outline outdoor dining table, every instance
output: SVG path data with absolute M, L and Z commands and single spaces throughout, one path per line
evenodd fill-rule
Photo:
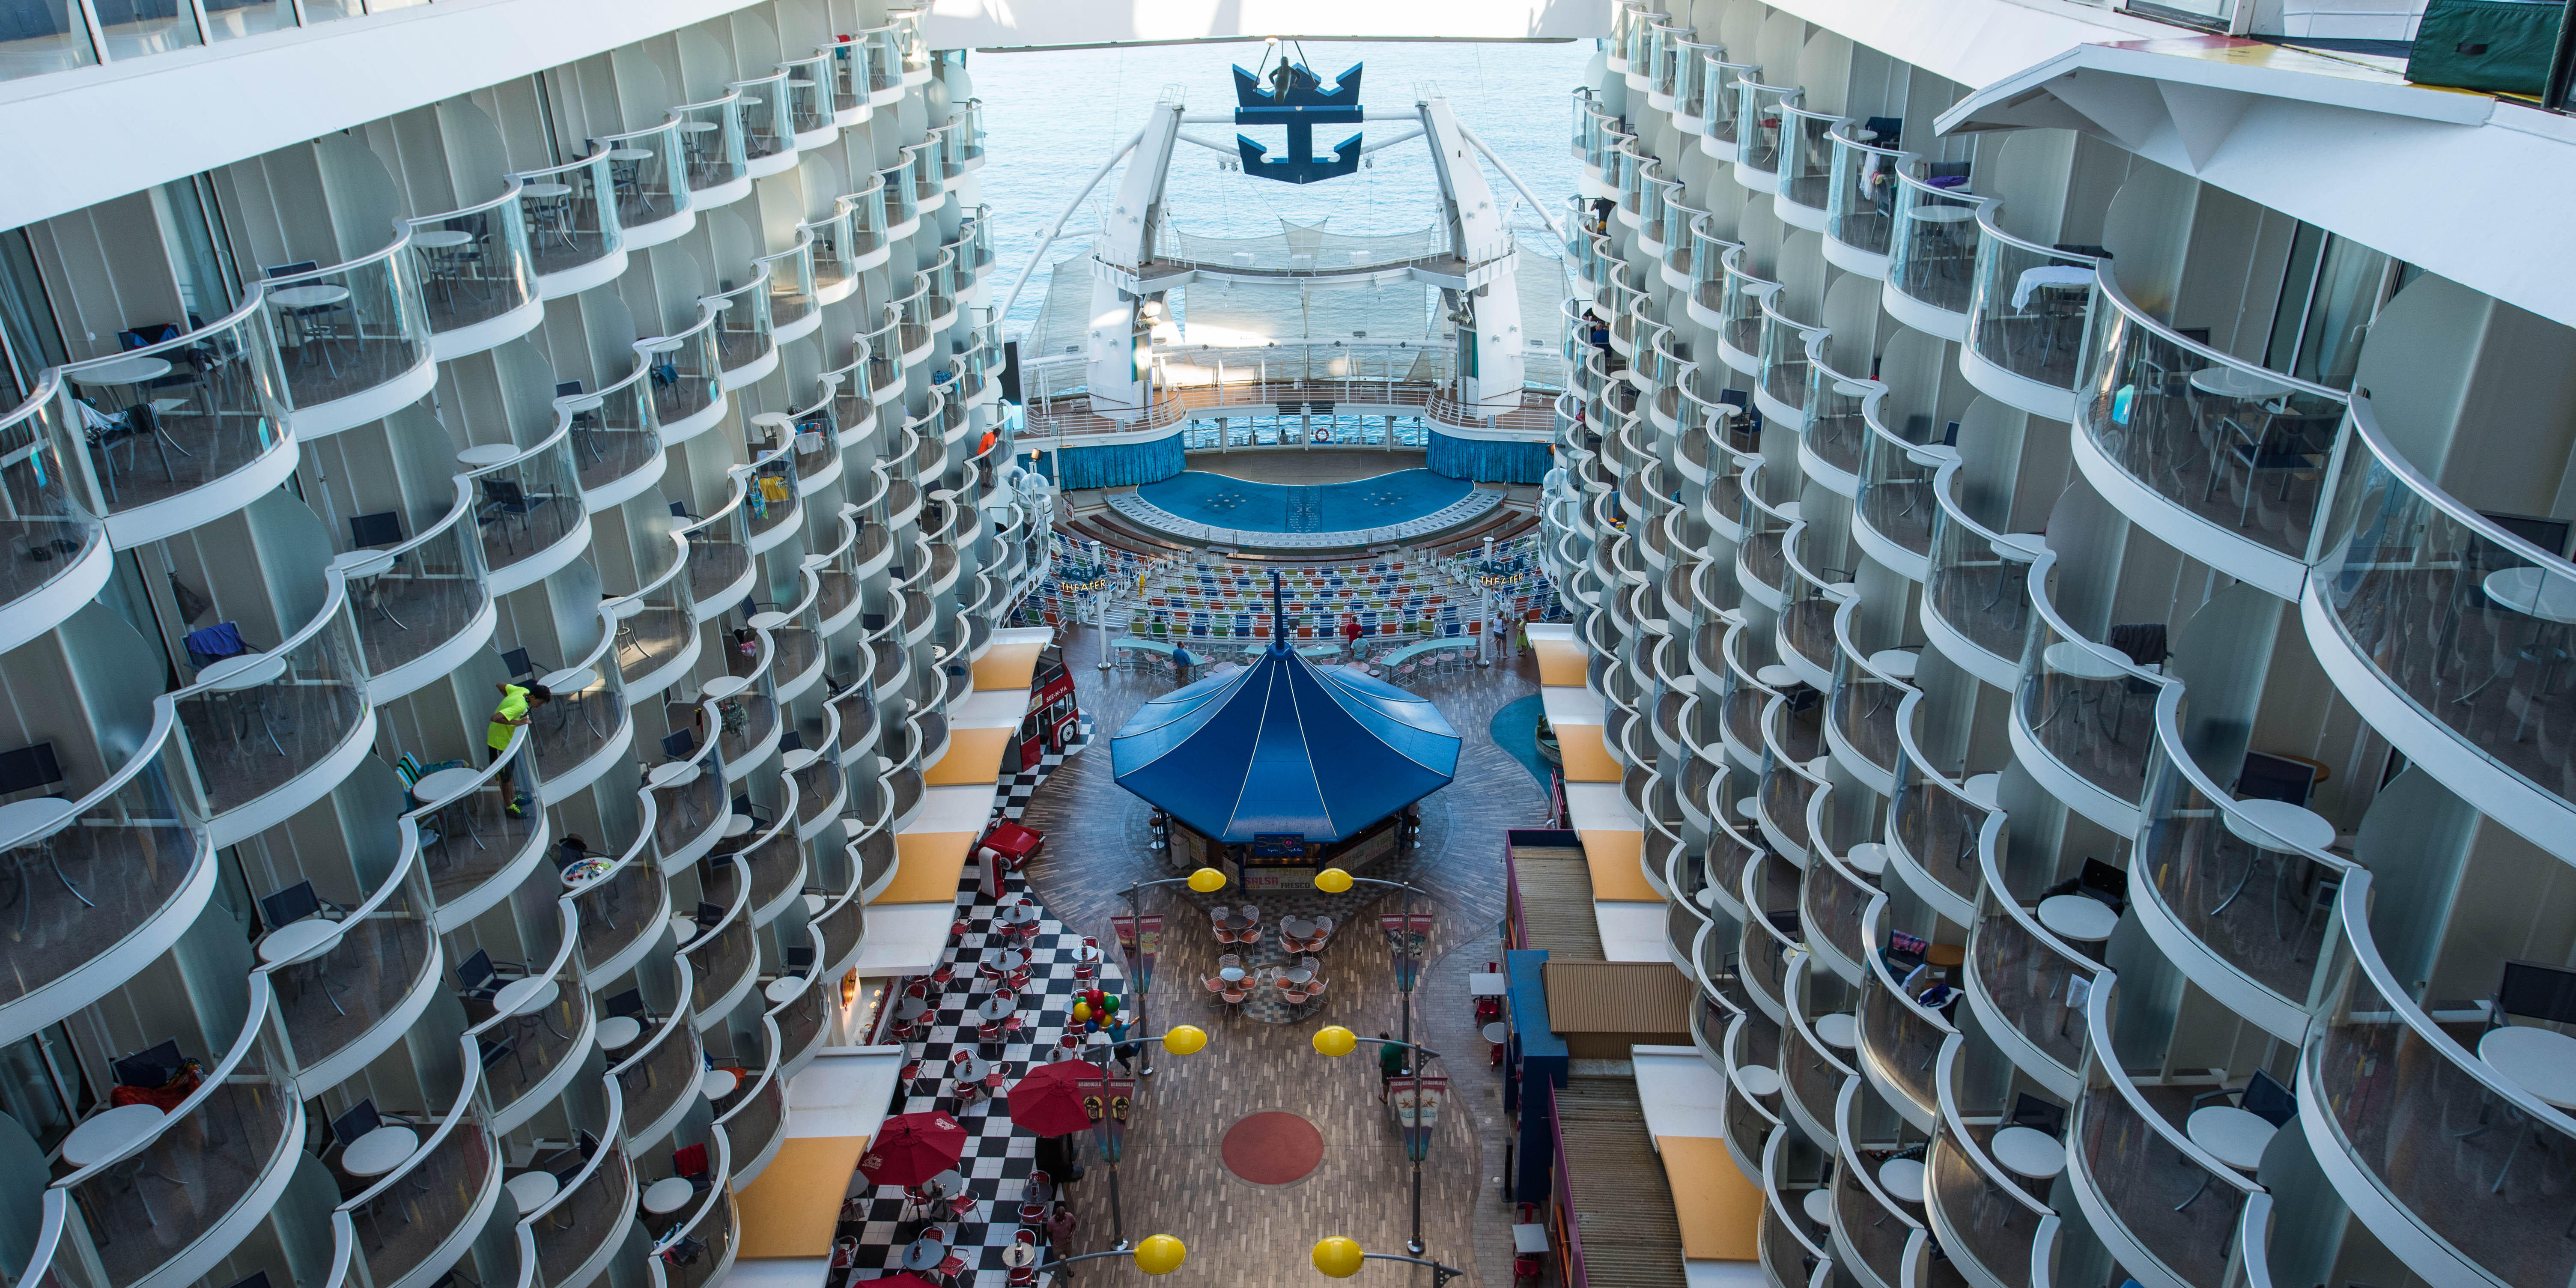
M 902 1257 L 903 1268 L 909 1271 L 922 1272 L 931 1270 L 947 1257 L 950 1250 L 946 1242 L 935 1233 L 929 1233 L 907 1246 Z
M 979 1004 L 976 1010 L 977 1015 L 987 1023 L 1000 1023 L 1014 1014 L 1018 1010 L 1016 998 L 997 995 L 987 998 Z
M 1251 928 L 1256 924 L 1252 919 L 1237 914 L 1216 918 L 1216 924 L 1230 933 L 1238 933 Z
M 1284 968 L 1279 971 L 1279 977 L 1287 982 L 1302 986 L 1313 979 L 1315 973 L 1311 968 L 1299 967 L 1294 969 Z
M 1303 918 L 1289 917 L 1281 921 L 1282 932 L 1291 938 L 1306 939 L 1315 933 L 1316 927 L 1314 923 Z
M 1219 978 L 1228 983 L 1235 983 L 1244 979 L 1246 973 L 1242 968 L 1230 966 L 1221 968 L 1217 973 Z
M 896 1018 L 907 1023 L 918 1019 L 930 1009 L 926 999 L 906 996 L 898 1001 L 895 1011 Z
M 993 956 L 994 965 L 1005 972 L 1018 970 L 1028 966 L 1029 954 L 1023 949 L 1006 947 L 998 950 Z
M 1038 909 L 1033 903 L 1019 902 L 1003 906 L 999 911 L 998 919 L 1008 925 L 1024 925 L 1038 921 L 1040 913 Z

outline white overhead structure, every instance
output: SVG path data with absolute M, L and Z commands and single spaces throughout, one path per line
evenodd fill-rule
M 1376 0 L 1234 0 L 1221 4 L 1171 0 L 1055 0 L 1044 4 L 1012 3 L 1007 0 L 944 0 L 926 7 L 924 30 L 933 48 L 1001 49 L 1220 41 L 1272 37 L 1307 39 L 1559 40 L 1608 36 L 1613 6 L 1610 0 L 1410 0 L 1399 5 Z
M 1411 122 L 1418 128 L 1385 143 L 1420 141 L 1431 151 L 1447 246 L 1400 262 L 1357 263 L 1337 273 L 1328 258 L 1311 256 L 1286 268 L 1247 255 L 1205 260 L 1157 255 L 1169 168 L 1177 142 L 1197 142 L 1181 130 L 1188 123 L 1232 123 L 1231 114 L 1190 115 L 1175 101 L 1157 104 L 1135 142 L 1104 231 L 1093 244 L 1085 364 L 1090 406 L 1095 413 L 1121 422 L 1143 418 L 1152 406 L 1150 335 L 1168 291 L 1201 281 L 1288 292 L 1360 290 L 1415 284 L 1438 288 L 1443 318 L 1454 331 L 1455 397 L 1468 408 L 1499 412 L 1519 408 L 1525 375 L 1523 326 L 1507 215 L 1474 158 L 1488 151 L 1459 124 L 1445 99 L 1434 97 L 1407 111 L 1369 112 L 1364 119 Z M 1516 175 L 1505 175 L 1540 210 Z M 1183 246 L 1209 239 L 1175 238 Z

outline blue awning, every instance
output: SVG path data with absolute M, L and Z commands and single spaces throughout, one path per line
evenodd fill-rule
M 1110 741 L 1115 781 L 1204 835 L 1233 843 L 1249 843 L 1258 833 L 1302 833 L 1310 843 L 1343 840 L 1452 781 L 1461 741 L 1432 703 L 1353 670 L 1315 667 L 1295 652 L 1273 648 L 1244 670 L 1202 680 L 1147 703 Z

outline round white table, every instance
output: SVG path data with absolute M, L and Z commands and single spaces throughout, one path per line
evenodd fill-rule
M 1807 1191 L 1801 1201 L 1801 1207 L 1808 1220 L 1820 1226 L 1831 1226 L 1835 1201 L 1829 1188 L 1816 1188 Z
M 1764 687 L 1779 692 L 1785 692 L 1804 685 L 1796 672 L 1781 664 L 1774 663 L 1760 668 L 1755 673 L 1755 680 Z
M 1956 448 L 1943 444 L 1920 444 L 1908 446 L 1905 450 L 1905 455 L 1910 462 L 1931 471 L 1936 471 L 1942 466 L 1960 457 Z
M 527 1171 L 512 1177 L 503 1185 L 513 1199 L 518 1211 L 523 1215 L 533 1211 L 554 1198 L 560 1191 L 560 1183 L 554 1175 L 541 1171 Z
M 1961 793 L 1975 803 L 1986 809 L 1996 808 L 2000 779 L 2000 774 L 1991 772 L 1969 776 L 1961 786 Z
M 674 761 L 655 766 L 647 776 L 650 787 L 661 789 L 676 789 L 685 787 L 694 782 L 702 771 L 696 763 Z
M 1746 1093 L 1758 1097 L 1768 1097 L 1778 1094 L 1782 1084 L 1777 1069 L 1759 1064 L 1738 1067 L 1735 1076 L 1736 1084 Z
M 411 242 L 414 248 L 436 250 L 449 249 L 467 244 L 474 240 L 471 234 L 459 230 L 447 229 L 420 229 L 412 231 Z
M 2008 1126 L 1998 1130 L 1989 1143 L 1989 1152 L 2001 1166 L 2017 1175 L 2037 1180 L 2051 1179 L 2063 1172 L 2068 1164 L 2065 1146 L 2057 1138 L 2035 1129 L 2021 1126 Z
M 2294 392 L 2293 387 L 2251 372 L 2227 366 L 2212 366 L 2191 373 L 2187 380 L 2191 387 L 2205 393 L 2241 400 L 2254 400 L 2279 396 Z
M 642 1023 L 632 1016 L 618 1015 L 600 1021 L 595 1030 L 597 1043 L 605 1050 L 618 1050 L 630 1045 L 642 1035 Z
M 356 549 L 338 554 L 328 564 L 329 569 L 342 573 L 344 580 L 355 580 L 375 576 L 390 570 L 398 557 L 393 552 L 365 549 Z
M 257 954 L 263 963 L 278 965 L 292 964 L 310 960 L 327 952 L 339 942 L 344 929 L 341 924 L 315 916 L 302 919 L 274 929 L 258 941 Z
M 75 369 L 65 373 L 77 384 L 94 387 L 139 385 L 166 375 L 172 370 L 171 362 L 157 357 L 146 356 L 128 358 Z
M 2185 1120 L 2186 1133 L 2193 1142 L 2231 1168 L 2250 1173 L 2259 1168 L 2265 1148 L 2277 1130 L 2273 1124 L 2250 1112 L 2233 1106 L 2211 1105 L 2196 1110 Z
M 77 812 L 77 802 L 59 797 L 41 797 L 21 800 L 0 805 L 0 838 L 17 838 L 29 836 L 52 827 Z
M 1239 982 L 1244 978 L 1246 973 L 1241 967 L 1221 967 L 1217 973 L 1219 978 L 1229 983 Z
M 2221 812 L 2226 831 L 2259 850 L 2274 851 L 2297 849 L 2323 850 L 2333 843 L 2336 835 L 2333 823 L 2312 811 L 2287 802 L 2265 799 L 2233 801 L 2232 808 Z
M 543 200 L 564 197 L 571 194 L 572 188 L 565 184 L 553 182 L 537 182 L 524 184 L 520 190 L 523 197 Z
M 1882 842 L 1864 842 L 1852 846 L 1843 857 L 1844 864 L 1865 877 L 1877 878 L 1883 874 L 1889 862 L 1888 851 Z
M 81 1122 L 63 1141 L 59 1151 L 63 1161 L 75 1167 L 88 1167 L 112 1157 L 155 1129 L 168 1116 L 159 1107 L 147 1104 L 134 1104 L 108 1109 Z
M 2062 641 L 2045 648 L 2042 660 L 2048 670 L 2080 680 L 2105 681 L 2123 678 L 2129 674 L 2128 669 L 2104 654 L 2072 641 Z
M 1813 1027 L 1817 1038 L 1828 1046 L 1844 1050 L 1854 1049 L 1857 1041 L 1857 1020 L 1851 1013 L 1833 1013 L 1817 1018 Z
M 1892 680 L 1911 682 L 1916 677 L 1919 661 L 1919 654 L 1916 650 L 1900 649 L 1889 649 L 1870 654 L 1866 660 L 1869 668 Z
M 1918 1160 L 1909 1158 L 1897 1158 L 1889 1160 L 1880 1166 L 1876 1177 L 1881 1188 L 1890 1198 L 1905 1203 L 1921 1203 L 1924 1192 L 1924 1164 Z
M 1502 1021 L 1490 1021 L 1482 1027 L 1481 1034 L 1487 1042 L 1496 1045 L 1502 1045 L 1508 1041 L 1508 1028 Z
M 749 834 L 756 825 L 756 820 L 747 814 L 734 813 L 728 815 L 723 831 L 723 838 L 729 840 L 738 839 Z
M 694 1192 L 693 1186 L 685 1178 L 669 1177 L 654 1182 L 643 1191 L 641 1205 L 645 1212 L 656 1215 L 665 1215 L 679 1210 L 687 1205 Z
M 699 1089 L 702 1096 L 709 1101 L 719 1100 L 733 1093 L 739 1084 L 738 1074 L 726 1069 L 711 1069 L 704 1072 L 700 1080 Z
M 2559 624 L 2576 623 L 2576 580 L 2549 576 L 2539 568 L 2526 566 L 2498 570 L 2487 575 L 2480 584 L 2486 596 L 2514 612 Z
M 1849 397 L 1863 397 L 1874 391 L 1872 386 L 1846 380 L 1835 380 L 1832 385 L 1832 391 L 1837 394 Z
M 702 697 L 720 701 L 735 697 L 749 687 L 750 681 L 746 676 L 723 675 L 709 680 L 702 686 Z
M 527 1016 L 536 1014 L 560 999 L 561 993 L 560 985 L 551 977 L 531 976 L 511 981 L 497 991 L 491 1001 L 496 1013 L 511 1016 Z
M 802 976 L 783 976 L 773 980 L 764 987 L 764 996 L 772 1006 L 782 1005 L 793 1000 L 805 991 L 807 982 Z
M 2498 1073 L 2546 1103 L 2563 1110 L 2576 1110 L 2576 1038 L 2549 1029 L 2510 1026 L 2493 1029 L 2479 1041 L 2476 1054 Z
M 633 162 L 651 159 L 655 154 L 649 149 L 630 147 L 617 147 L 609 150 L 606 155 L 608 159 L 614 162 Z
M 2063 894 L 2042 900 L 2034 913 L 2041 925 L 2062 938 L 2078 943 L 2097 943 L 2107 940 L 2116 928 L 2119 917 L 2106 905 L 2082 894 Z
M 1974 217 L 1974 208 L 1970 206 L 1946 205 L 1923 205 L 1917 204 L 1909 210 L 1909 217 L 1923 222 L 1944 224 L 1968 221 Z
M 481 772 L 469 767 L 456 767 L 436 771 L 422 776 L 414 785 L 413 796 L 425 802 L 439 802 L 462 796 L 478 786 L 482 777 Z
M 351 294 L 345 287 L 323 283 L 316 283 L 274 289 L 268 292 L 267 299 L 271 302 L 293 308 L 310 308 L 327 306 L 348 300 Z
M 695 920 L 690 916 L 674 913 L 668 921 L 677 944 L 685 947 L 699 932 L 699 928 Z
M 482 469 L 505 464 L 519 457 L 524 450 L 514 444 L 502 443 L 487 443 L 472 445 L 456 453 L 457 462 L 473 469 Z
M 340 1161 L 340 1167 L 352 1177 L 366 1178 L 384 1175 L 400 1165 L 418 1150 L 419 1139 L 415 1129 L 397 1124 L 386 1124 L 377 1127 L 345 1146 Z

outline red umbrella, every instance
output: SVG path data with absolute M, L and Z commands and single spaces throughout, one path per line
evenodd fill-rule
M 907 1271 L 880 1278 L 852 1282 L 870 1288 L 939 1288 L 939 1286 L 912 1272 Z
M 1014 1126 L 1025 1127 L 1040 1136 L 1058 1136 L 1084 1130 L 1092 1125 L 1083 1101 L 1086 1094 L 1095 1094 L 1106 1074 L 1099 1065 L 1079 1060 L 1069 1060 L 1037 1067 L 1007 1090 L 1009 1113 Z
M 902 1115 L 885 1119 L 867 1154 L 860 1161 L 860 1171 L 876 1184 L 916 1185 L 956 1166 L 968 1135 L 952 1116 L 937 1111 Z

